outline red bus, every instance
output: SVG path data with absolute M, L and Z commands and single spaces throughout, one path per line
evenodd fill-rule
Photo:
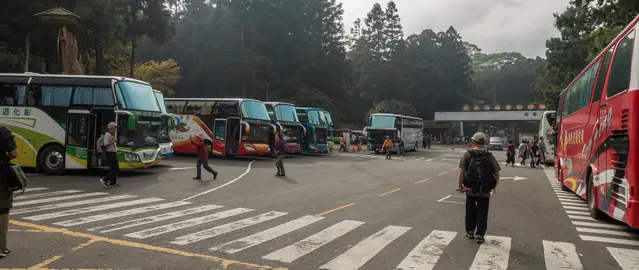
M 173 144 L 174 153 L 197 153 L 196 149 L 191 142 L 191 136 L 197 135 L 203 138 L 209 154 L 234 156 L 239 155 L 269 155 L 271 151 L 269 145 L 269 140 L 274 131 L 269 115 L 263 102 L 257 100 L 232 98 L 225 99 L 221 98 L 166 98 L 165 102 L 168 112 L 179 115 L 179 122 L 169 134 Z
M 579 74 L 559 96 L 557 115 L 558 126 L 557 135 L 557 149 L 555 161 L 555 174 L 562 183 L 562 189 L 573 191 L 587 201 L 590 214 L 594 219 L 602 219 L 608 216 L 625 223 L 634 228 L 639 228 L 639 151 L 637 151 L 639 143 L 639 61 L 638 16 Z

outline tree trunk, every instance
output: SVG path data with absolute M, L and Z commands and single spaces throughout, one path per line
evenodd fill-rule
M 25 39 L 25 59 L 24 68 L 24 72 L 29 72 L 29 67 L 30 49 L 30 34 L 27 34 L 26 38 Z
M 95 49 L 96 69 L 96 74 L 99 75 L 105 75 L 104 60 L 104 47 L 102 42 L 102 38 L 98 35 L 94 40 L 95 44 Z
M 244 27 L 244 23 L 242 23 L 240 30 L 240 31 L 242 46 L 243 51 L 242 51 L 244 63 L 242 64 L 246 65 L 247 61 L 247 53 L 245 41 Z M 242 97 L 246 97 L 247 92 L 247 88 L 244 69 L 242 69 L 241 76 L 242 80 L 241 85 L 241 89 Z
M 136 48 L 137 44 L 136 42 L 137 34 L 137 14 L 139 9 L 138 8 L 139 3 L 138 0 L 133 0 L 132 4 L 131 5 L 131 18 L 130 33 L 131 45 L 130 68 L 130 78 L 134 78 L 135 55 Z

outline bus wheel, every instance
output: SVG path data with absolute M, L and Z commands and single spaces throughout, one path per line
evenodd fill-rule
M 45 174 L 60 174 L 64 173 L 65 169 L 65 153 L 63 148 L 59 145 L 54 144 L 46 147 L 40 154 L 38 159 L 39 167 L 43 170 Z
M 599 209 L 595 206 L 595 200 L 596 202 L 595 195 L 596 195 L 595 190 L 594 182 L 592 173 L 589 173 L 588 183 L 587 187 L 587 202 L 589 211 L 592 218 L 599 220 L 605 219 L 606 215 Z

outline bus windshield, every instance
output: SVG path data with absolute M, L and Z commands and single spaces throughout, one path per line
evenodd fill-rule
M 243 117 L 248 118 L 262 120 L 266 120 L 270 121 L 270 118 L 266 109 L 266 106 L 261 102 L 249 100 L 246 100 L 241 103 L 241 112 Z
M 132 116 L 127 116 L 125 117 L 119 117 L 118 122 L 118 128 L 117 132 L 118 138 L 117 145 L 127 147 L 134 148 L 132 149 L 143 147 L 158 147 L 158 139 L 161 139 L 159 135 L 162 127 L 162 118 L 160 117 L 137 116 L 136 129 L 130 131 L 127 127 L 127 118 Z
M 323 125 L 327 125 L 327 123 L 324 112 L 320 111 L 319 112 L 319 119 L 321 124 Z
M 162 93 L 160 92 L 154 92 L 156 99 L 160 108 L 161 112 L 166 114 L 167 112 L 164 98 Z
M 383 115 L 371 115 L 370 127 L 373 128 L 395 128 L 395 116 Z
M 296 111 L 294 106 L 285 104 L 281 104 L 276 106 L 275 105 L 274 111 L 275 109 L 276 118 L 277 120 L 282 121 L 295 122 L 299 122 L 298 120 Z
M 330 126 L 334 125 L 330 113 L 326 112 L 323 112 L 325 118 L 328 125 L 332 125 Z
M 308 123 L 314 125 L 321 125 L 320 115 L 318 111 L 316 110 L 309 110 L 308 112 L 307 110 L 308 119 Z
M 133 110 L 151 111 L 158 112 L 160 111 L 154 92 L 151 86 L 149 85 L 128 81 L 120 81 L 117 85 L 116 89 L 119 102 L 123 105 L 123 108 Z

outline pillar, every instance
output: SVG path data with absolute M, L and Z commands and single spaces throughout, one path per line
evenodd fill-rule
M 485 124 L 483 123 L 479 123 L 478 126 L 478 132 L 480 132 L 484 133 L 485 131 Z

